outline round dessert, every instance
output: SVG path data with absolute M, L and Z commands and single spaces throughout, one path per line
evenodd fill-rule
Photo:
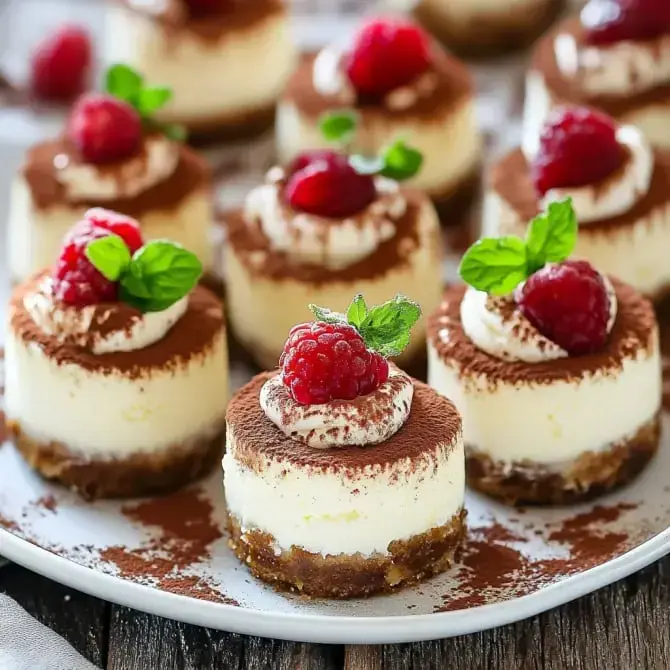
M 137 222 L 112 212 L 98 210 L 90 213 L 69 232 L 53 271 L 40 271 L 13 290 L 5 349 L 5 414 L 12 441 L 31 466 L 48 479 L 59 481 L 87 498 L 128 497 L 161 493 L 178 488 L 208 472 L 220 458 L 228 389 L 225 327 L 220 298 L 196 284 L 203 267 L 195 256 L 180 246 L 165 240 L 144 243 Z
M 483 222 L 483 234 L 491 236 L 512 234 L 523 237 L 527 223 L 553 201 L 571 197 L 580 225 L 580 232 L 573 255 L 588 260 L 603 273 L 613 275 L 659 303 L 670 291 L 670 182 L 670 154 L 650 147 L 640 130 L 632 126 L 619 126 L 606 115 L 584 108 L 555 108 L 542 129 L 539 152 L 529 161 L 519 148 L 508 154 L 493 166 L 488 180 Z
M 362 152 L 375 153 L 401 136 L 424 155 L 424 168 L 411 185 L 428 193 L 447 215 L 470 201 L 476 189 L 482 150 L 481 137 L 477 128 L 473 83 L 465 66 L 439 48 L 418 27 L 397 19 L 375 19 L 362 26 L 351 39 L 325 48 L 318 55 L 305 58 L 294 74 L 279 104 L 277 123 L 277 148 L 281 162 L 287 162 L 305 150 L 325 147 L 325 141 L 316 129 L 318 120 L 327 112 L 345 107 L 354 107 L 360 118 L 360 127 L 355 139 L 355 147 Z
M 523 145 L 525 154 L 532 156 L 537 149 L 541 126 L 552 107 L 568 104 L 593 106 L 601 109 L 621 122 L 639 127 L 653 144 L 670 148 L 670 4 L 665 0 L 590 0 L 577 18 L 567 19 L 538 43 L 528 72 L 524 116 Z
M 378 352 L 393 351 L 409 340 L 409 329 L 419 316 L 419 308 L 401 297 L 368 311 L 360 295 L 348 320 L 321 309 L 314 310 L 318 318 L 326 314 L 329 319 L 293 327 L 282 356 L 280 373 L 260 373 L 232 398 L 227 415 L 227 449 L 222 463 L 232 548 L 243 564 L 262 580 L 312 596 L 346 598 L 390 591 L 450 568 L 464 534 L 464 459 L 460 417 L 451 402 L 391 365 Z
M 210 173 L 206 162 L 181 142 L 181 128 L 157 123 L 151 113 L 170 97 L 169 89 L 145 86 L 140 76 L 126 66 L 118 65 L 111 68 L 107 74 L 108 93 L 84 95 L 74 106 L 66 129 L 61 137 L 36 145 L 29 150 L 13 186 L 8 227 L 9 267 L 12 281 L 22 281 L 38 270 L 51 264 L 72 221 L 81 218 L 88 209 L 102 205 L 137 219 L 147 239 L 173 239 L 194 252 L 208 271 L 213 265 L 213 252 L 210 239 L 213 216 Z
M 129 62 L 149 79 L 163 82 L 174 91 L 174 98 L 157 116 L 163 122 L 180 123 L 189 128 L 191 140 L 204 142 L 218 139 L 238 139 L 256 134 L 269 128 L 274 120 L 275 105 L 296 63 L 296 49 L 292 40 L 288 13 L 282 0 L 172 0 L 168 2 L 147 2 L 143 0 L 121 0 L 109 9 L 106 30 L 111 39 L 107 40 L 108 62 Z
M 414 15 L 422 24 L 456 53 L 472 57 L 488 56 L 519 49 L 535 40 L 557 17 L 565 4 L 565 0 L 508 0 L 504 2 L 492 2 L 488 0 L 420 0 L 414 11 Z
M 661 369 L 658 327 L 651 303 L 631 286 L 600 274 L 585 260 L 564 260 L 573 248 L 578 224 L 568 201 L 550 205 L 548 214 L 533 221 L 525 241 L 517 237 L 483 238 L 465 254 L 459 271 L 469 286 L 449 287 L 440 308 L 429 318 L 429 384 L 452 399 L 463 417 L 468 482 L 473 488 L 510 503 L 560 504 L 588 499 L 632 480 L 654 456 L 659 444 L 661 397 Z

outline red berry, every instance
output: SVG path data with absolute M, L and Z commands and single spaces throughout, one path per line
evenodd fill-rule
M 185 3 L 192 17 L 210 16 L 222 12 L 231 4 L 231 0 L 185 0 Z
M 544 195 L 549 189 L 565 187 L 576 187 L 595 183 L 607 177 L 622 165 L 625 154 L 617 140 L 617 127 L 615 122 L 605 114 L 584 107 L 567 107 L 556 109 L 551 113 L 542 130 L 539 151 L 531 166 L 531 176 L 538 194 Z
M 607 326 L 610 314 L 610 301 L 602 276 L 586 261 L 569 260 L 559 264 L 549 264 L 535 273 L 517 290 L 516 300 L 522 313 L 540 333 L 573 355 L 589 354 L 601 350 L 607 339 Z
M 47 100 L 68 101 L 86 89 L 92 58 L 90 37 L 84 29 L 74 26 L 65 26 L 39 44 L 32 58 L 31 67 L 32 89 L 37 96 Z
M 378 98 L 399 87 L 409 84 L 426 71 L 431 61 L 431 50 L 429 38 L 420 28 L 409 22 L 401 19 L 382 18 L 369 21 L 355 35 L 353 47 L 344 64 L 347 76 L 358 93 L 362 96 Z
M 341 154 L 333 150 L 324 149 L 320 150 L 311 150 L 300 153 L 290 164 L 288 168 L 288 175 L 290 176 L 299 171 L 305 168 L 309 165 L 319 160 L 324 160 L 330 163 L 336 163 L 340 161 Z
M 140 116 L 128 103 L 104 94 L 90 94 L 81 98 L 74 107 L 68 126 L 68 134 L 86 162 L 99 164 L 115 162 L 131 156 L 139 150 L 142 139 L 142 125 Z
M 352 168 L 346 156 L 332 152 L 314 152 L 310 163 L 309 155 L 303 154 L 294 161 L 294 165 L 305 165 L 290 176 L 285 189 L 285 196 L 289 204 L 296 210 L 328 218 L 345 218 L 361 212 L 375 200 L 377 195 L 373 176 L 359 174 Z
M 371 393 L 387 380 L 389 372 L 388 362 L 381 355 L 366 348 L 364 341 L 356 329 L 348 325 L 337 325 L 315 322 L 297 325 L 291 330 L 280 359 L 283 382 L 296 402 L 303 404 L 322 404 L 337 399 L 348 400 Z
M 135 219 L 126 216 L 113 211 L 100 208 L 93 208 L 86 212 L 84 219 L 89 222 L 95 227 L 110 231 L 123 239 L 132 254 L 141 248 L 144 244 L 139 224 Z
M 117 283 L 108 280 L 94 267 L 85 255 L 86 246 L 93 240 L 109 236 L 111 232 L 95 225 L 93 221 L 85 219 L 75 225 L 66 236 L 61 253 L 53 272 L 54 295 L 56 299 L 70 305 L 81 307 L 102 302 L 111 302 L 117 299 Z
M 587 32 L 586 38 L 588 43 L 596 45 L 605 45 L 627 40 L 648 40 L 670 32 L 670 2 L 666 0 L 590 0 L 581 12 L 581 21 Z

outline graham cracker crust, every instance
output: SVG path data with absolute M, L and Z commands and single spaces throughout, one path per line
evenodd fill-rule
M 600 452 L 586 452 L 559 472 L 550 472 L 532 464 L 518 463 L 508 464 L 494 461 L 488 456 L 466 445 L 466 460 L 467 480 L 470 487 L 508 504 L 517 505 L 538 505 L 545 504 L 560 505 L 586 501 L 629 483 L 644 469 L 658 449 L 660 434 L 660 411 L 654 418 L 640 428 L 635 435 L 623 442 L 612 445 L 608 450 Z
M 536 9 L 524 12 L 514 11 L 501 20 L 497 15 L 487 19 L 483 17 L 472 24 L 472 31 L 459 26 L 448 25 L 441 16 L 435 14 L 421 2 L 414 12 L 414 16 L 433 34 L 457 55 L 473 59 L 485 58 L 517 51 L 531 44 L 551 26 L 561 13 L 565 5 L 565 0 L 548 0 Z
M 294 547 L 277 555 L 274 550 L 275 540 L 271 535 L 257 530 L 242 532 L 239 522 L 233 515 L 229 515 L 230 546 L 242 563 L 246 565 L 254 576 L 280 589 L 296 591 L 307 596 L 341 599 L 370 596 L 374 594 L 389 592 L 445 571 L 450 567 L 465 535 L 465 510 L 461 510 L 446 524 L 406 540 L 392 542 L 389 546 L 389 554 L 369 556 L 344 554 L 323 556 Z
M 71 452 L 68 447 L 59 442 L 42 443 L 35 441 L 22 431 L 18 422 L 9 420 L 7 424 L 10 439 L 31 467 L 47 479 L 56 481 L 78 493 L 86 500 L 113 498 L 129 498 L 163 494 L 174 491 L 208 474 L 218 463 L 222 454 L 225 427 L 223 423 L 214 436 L 203 437 L 151 454 L 133 454 L 121 460 L 88 460 Z
M 188 142 L 194 146 L 201 147 L 218 143 L 242 141 L 256 137 L 269 130 L 274 124 L 276 106 L 274 101 L 270 105 L 234 114 L 228 114 L 196 120 L 183 120 L 182 122 L 188 130 Z

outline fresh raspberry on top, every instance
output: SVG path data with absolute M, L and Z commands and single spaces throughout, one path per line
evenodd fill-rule
M 309 165 L 319 160 L 323 160 L 329 163 L 336 163 L 341 162 L 342 154 L 334 150 L 326 149 L 316 149 L 302 152 L 292 160 L 288 167 L 287 174 L 290 176 L 299 171 L 305 168 Z
M 540 333 L 572 355 L 580 355 L 598 352 L 604 347 L 608 336 L 607 327 L 610 316 L 610 299 L 602 276 L 587 261 L 568 260 L 558 264 L 548 264 L 532 275 L 516 292 L 516 301 L 522 313 Z
M 139 224 L 135 219 L 118 213 L 113 211 L 100 208 L 94 208 L 87 211 L 84 217 L 84 222 L 90 222 L 93 226 L 107 230 L 123 239 L 132 254 L 141 248 L 144 244 Z
M 588 43 L 595 45 L 606 45 L 626 40 L 641 41 L 652 39 L 661 35 L 670 33 L 670 2 L 666 0 L 590 0 L 581 12 L 581 21 L 586 30 L 586 39 Z
M 64 26 L 39 44 L 31 60 L 31 87 L 37 97 L 55 101 L 67 101 L 84 91 L 87 87 L 92 58 L 92 50 L 89 34 L 83 29 L 76 26 Z
M 95 93 L 84 96 L 75 105 L 70 118 L 67 131 L 70 138 L 86 162 L 97 164 L 113 163 L 134 155 L 139 149 L 142 141 L 142 121 L 137 111 L 128 103 L 108 95 Z
M 348 400 L 371 393 L 388 379 L 389 369 L 388 363 L 382 355 L 368 349 L 362 337 L 354 327 L 344 324 L 328 324 L 321 322 L 299 324 L 291 330 L 280 359 L 283 381 L 295 401 L 301 404 L 322 404 L 336 399 Z
M 312 152 L 298 157 L 291 167 L 298 166 L 298 170 L 292 173 L 285 188 L 285 197 L 292 208 L 299 211 L 328 218 L 345 218 L 361 212 L 375 200 L 377 194 L 373 176 L 358 174 L 350 164 L 347 156 L 333 152 Z
M 419 27 L 405 20 L 392 18 L 382 18 L 369 21 L 359 29 L 354 38 L 353 46 L 344 63 L 346 74 L 359 95 L 372 98 L 380 98 L 395 89 L 409 84 L 426 71 L 431 61 L 430 39 Z
M 539 151 L 531 166 L 531 176 L 537 192 L 541 195 L 554 188 L 577 187 L 596 183 L 604 179 L 622 166 L 626 154 L 617 140 L 617 126 L 613 119 L 602 113 L 583 107 L 565 107 L 556 109 L 551 113 L 542 130 Z

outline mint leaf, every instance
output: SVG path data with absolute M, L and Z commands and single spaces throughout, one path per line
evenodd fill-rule
M 353 300 L 348 309 L 346 316 L 347 322 L 351 325 L 357 328 L 363 323 L 368 314 L 368 310 L 367 305 L 362 295 L 358 294 Z
M 128 268 L 131 262 L 131 254 L 126 244 L 122 238 L 113 234 L 108 236 L 94 240 L 86 245 L 85 254 L 88 259 L 99 272 L 109 281 L 116 282 Z
M 352 110 L 340 110 L 340 111 L 328 113 L 322 116 L 319 122 L 319 129 L 324 138 L 329 142 L 345 144 L 351 141 L 355 133 L 358 123 L 359 118 L 357 113 Z
M 147 87 L 140 90 L 136 99 L 136 106 L 141 116 L 148 117 L 160 109 L 171 100 L 173 94 L 171 89 L 166 87 Z
M 409 146 L 402 140 L 398 140 L 384 150 L 382 154 L 382 158 L 384 166 L 380 173 L 383 176 L 399 181 L 407 180 L 416 175 L 421 169 L 423 162 L 423 155 L 417 150 Z
M 146 244 L 134 254 L 127 271 L 121 278 L 121 298 L 145 312 L 164 310 L 188 294 L 195 286 L 202 273 L 202 265 L 196 256 L 179 245 L 166 240 L 155 240 Z
M 561 201 L 550 203 L 546 212 L 537 216 L 530 224 L 526 236 L 527 251 L 531 272 L 538 270 L 549 262 L 560 262 L 566 259 L 573 251 L 576 243 L 578 231 L 578 224 L 571 197 Z
M 181 142 L 185 141 L 188 135 L 186 128 L 184 126 L 177 124 L 159 124 L 157 127 L 160 131 L 164 133 L 168 139 Z
M 358 329 L 369 348 L 374 350 L 386 357 L 398 356 L 406 347 L 409 342 L 411 329 L 421 316 L 421 310 L 418 304 L 398 294 L 395 298 L 381 305 L 372 307 Z
M 358 174 L 365 175 L 372 175 L 379 174 L 384 168 L 385 164 L 383 159 L 376 156 L 372 157 L 368 157 L 358 154 L 354 154 L 349 157 L 349 163 Z
M 513 236 L 498 238 L 483 238 L 471 246 L 464 255 L 459 266 L 459 274 L 465 282 L 476 289 L 496 295 L 505 295 L 511 293 L 519 283 L 526 279 L 531 273 L 528 262 L 526 244 L 520 238 Z
M 135 106 L 143 84 L 143 79 L 140 74 L 130 67 L 124 64 L 117 64 L 110 67 L 107 71 L 106 75 L 105 88 L 107 92 L 115 97 L 128 102 Z
M 323 308 L 313 304 L 309 304 L 309 309 L 313 314 L 317 321 L 321 321 L 332 324 L 343 324 L 347 323 L 347 319 L 345 315 L 341 313 L 333 311 L 327 308 Z

